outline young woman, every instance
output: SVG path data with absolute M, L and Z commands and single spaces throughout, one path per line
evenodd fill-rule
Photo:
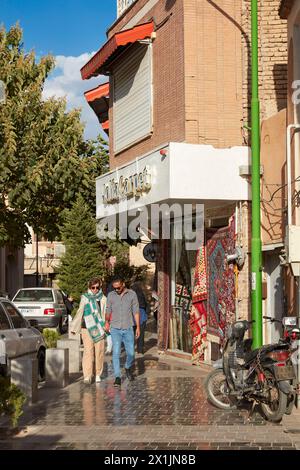
M 102 281 L 96 277 L 90 280 L 88 284 L 88 291 L 82 295 L 79 307 L 71 325 L 71 334 L 81 333 L 84 349 L 82 363 L 84 383 L 91 384 L 93 379 L 94 371 L 94 361 L 95 363 L 95 381 L 100 382 L 103 369 L 104 359 L 104 355 L 105 333 L 104 329 L 105 321 L 106 299 L 102 291 Z

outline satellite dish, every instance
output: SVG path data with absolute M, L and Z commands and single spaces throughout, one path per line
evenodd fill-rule
M 5 85 L 3 81 L 1 79 L 0 82 L 0 104 L 4 104 L 6 101 Z
M 145 259 L 149 262 L 156 262 L 157 260 L 157 244 L 152 242 L 146 245 L 145 246 L 143 250 L 143 255 Z

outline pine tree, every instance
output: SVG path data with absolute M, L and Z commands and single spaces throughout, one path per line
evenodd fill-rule
M 93 217 L 89 206 L 85 201 L 83 195 L 79 194 L 72 208 L 64 212 L 65 221 L 61 229 L 62 240 L 66 248 L 66 252 L 62 258 L 58 277 L 60 288 L 64 291 L 72 295 L 76 303 L 79 302 L 81 294 L 87 290 L 87 283 L 93 277 L 100 277 L 106 282 L 109 274 L 106 264 L 107 259 L 111 256 L 116 256 L 118 261 L 128 264 L 128 244 L 117 240 L 99 240 L 96 234 L 96 221 Z
M 66 211 L 64 224 L 61 228 L 62 239 L 67 250 L 61 260 L 61 265 L 59 271 L 59 284 L 62 289 L 72 295 L 75 301 L 78 302 L 81 294 L 87 290 L 87 282 L 93 277 L 98 276 L 103 277 L 105 270 L 105 260 L 107 256 L 107 248 L 105 242 L 97 238 L 96 231 L 96 222 L 92 215 L 88 206 L 84 201 L 83 197 L 79 195 L 71 210 Z

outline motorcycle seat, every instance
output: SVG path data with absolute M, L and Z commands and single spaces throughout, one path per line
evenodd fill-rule
M 265 345 L 260 348 L 255 349 L 252 351 L 248 352 L 245 356 L 245 360 L 246 364 L 253 361 L 259 352 L 264 353 L 270 352 L 279 349 L 285 349 L 285 345 L 281 344 L 268 344 L 270 345 Z M 288 347 L 287 344 L 286 347 Z

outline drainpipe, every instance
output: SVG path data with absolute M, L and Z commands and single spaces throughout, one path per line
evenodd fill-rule
M 292 225 L 292 188 L 291 159 L 291 130 L 300 131 L 300 125 L 295 123 L 287 126 L 286 137 L 286 151 L 287 173 L 287 221 L 288 227 Z M 297 279 L 298 293 L 298 321 L 300 326 L 300 278 L 298 275 Z M 298 361 L 297 370 L 297 379 L 298 385 L 300 382 L 300 365 Z M 300 396 L 297 394 L 297 408 L 300 408 Z
M 298 124 L 291 124 L 287 126 L 286 139 L 287 171 L 287 197 L 288 221 L 288 226 L 292 225 L 292 192 L 291 185 L 292 181 L 291 174 L 291 133 L 292 129 L 299 130 L 300 130 L 300 125 Z
M 260 107 L 258 89 L 258 4 L 257 0 L 251 0 L 251 29 L 252 83 L 251 117 L 252 177 L 252 228 L 251 251 L 251 271 L 252 275 L 251 290 L 251 296 L 252 318 L 254 322 L 252 326 L 253 338 L 253 348 L 259 348 L 262 344 L 262 254 L 261 231 L 260 200 Z

